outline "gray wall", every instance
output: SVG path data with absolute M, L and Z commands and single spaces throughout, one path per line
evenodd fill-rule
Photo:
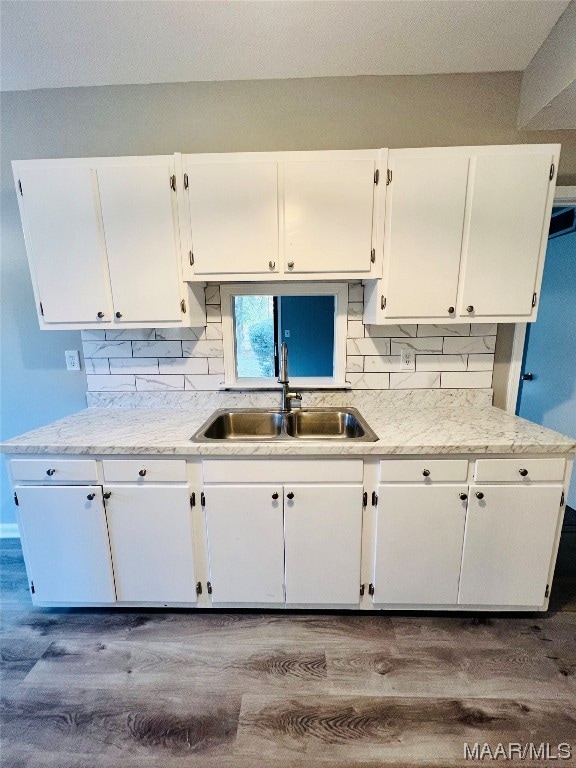
M 519 73 L 496 74 L 341 78 L 273 81 L 247 81 L 82 88 L 4 93 L 2 98 L 1 127 L 2 132 L 0 194 L 2 229 L 2 438 L 6 438 L 84 407 L 85 374 L 65 372 L 63 350 L 80 348 L 79 332 L 40 332 L 38 328 L 10 166 L 13 159 L 184 152 L 330 149 L 555 142 L 563 143 L 559 182 L 576 185 L 576 131 L 544 132 L 517 132 L 516 123 L 520 83 Z M 2 520 L 13 521 L 13 510 L 3 473 Z

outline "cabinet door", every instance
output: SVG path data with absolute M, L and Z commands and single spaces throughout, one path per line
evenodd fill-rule
M 478 156 L 472 162 L 473 180 L 464 248 L 463 283 L 459 312 L 463 316 L 481 317 L 500 316 L 530 317 L 539 261 L 545 242 L 543 234 L 548 228 L 550 216 L 547 200 L 551 182 L 549 176 L 553 156 L 549 151 L 542 154 Z M 467 312 L 469 305 L 474 311 Z
M 451 318 L 455 309 L 462 242 L 469 158 L 464 155 L 427 155 L 425 150 L 407 153 L 389 152 L 389 165 L 393 180 L 387 190 L 384 238 L 384 266 L 386 307 L 385 314 L 386 318 Z
M 287 162 L 283 163 L 284 195 L 285 271 L 289 273 L 370 273 L 371 261 L 375 162 L 371 159 L 352 159 L 348 160 Z
M 134 602 L 173 602 L 196 603 L 192 521 L 188 486 L 171 487 L 161 486 L 107 485 L 106 490 L 112 493 L 106 504 L 111 548 L 118 600 Z
M 17 486 L 16 491 L 19 503 L 19 518 L 28 575 L 34 586 L 34 600 L 40 602 L 61 604 L 72 603 L 113 603 L 116 599 L 101 486 Z
M 459 595 L 459 603 L 468 605 L 521 606 L 538 606 L 543 604 L 558 521 L 562 489 L 560 485 L 526 486 L 474 486 L 470 486 L 470 497 L 466 525 Z M 484 498 L 478 499 L 476 493 L 482 493 Z
M 43 312 L 42 321 L 47 324 L 84 322 L 90 324 L 113 319 L 108 273 L 102 234 L 100 229 L 98 195 L 95 172 L 85 167 L 60 167 L 53 165 L 41 168 L 18 168 L 15 164 L 15 173 L 22 186 L 21 208 L 29 258 Z M 98 319 L 98 312 L 103 312 L 103 319 Z
M 362 517 L 362 498 L 363 490 L 361 486 L 286 485 L 284 489 L 286 597 L 287 603 L 318 605 L 350 605 L 359 603 Z M 288 499 L 287 493 L 294 493 L 294 499 Z
M 226 274 L 275 273 L 279 270 L 278 253 L 279 224 L 278 219 L 278 171 L 276 162 L 253 162 L 198 164 L 187 162 L 186 167 L 188 178 L 188 200 L 195 274 Z
M 99 166 L 97 173 L 116 322 L 173 322 L 178 324 L 182 322 L 179 238 L 175 205 L 175 193 L 170 186 L 170 179 L 174 171 L 171 157 L 161 164 Z
M 212 586 L 212 600 L 217 603 L 249 603 L 276 604 L 284 602 L 284 556 L 282 486 L 258 485 L 205 486 L 205 507 L 208 541 L 210 579 Z
M 467 501 L 460 499 L 460 493 L 467 495 L 467 485 L 459 485 L 437 485 L 426 487 L 419 485 L 394 486 L 380 485 L 378 489 L 378 502 L 374 581 L 374 604 L 416 604 L 457 605 L 458 589 Z

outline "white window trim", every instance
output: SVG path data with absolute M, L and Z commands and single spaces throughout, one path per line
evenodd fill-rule
M 282 389 L 276 380 L 262 377 L 254 378 L 237 378 L 236 373 L 236 356 L 234 332 L 233 298 L 242 295 L 304 295 L 335 295 L 334 348 L 334 377 L 295 377 L 290 379 L 291 386 L 303 389 L 350 388 L 350 384 L 346 382 L 346 349 L 348 302 L 348 282 L 318 283 L 297 283 L 281 284 L 277 283 L 233 284 L 220 285 L 225 374 L 224 389 Z

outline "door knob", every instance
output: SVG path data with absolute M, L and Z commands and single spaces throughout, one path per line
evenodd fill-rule
M 272 272 L 275 268 L 275 262 L 273 261 L 269 261 L 269 268 Z
M 110 499 L 111 495 L 112 495 L 110 491 L 103 493 L 103 498 L 107 500 Z
M 120 319 L 122 317 L 122 313 L 121 313 L 117 311 L 115 314 L 116 318 Z
M 520 468 L 522 469 L 519 469 L 519 473 L 522 477 L 526 477 L 528 474 L 528 470 L 524 468 Z
M 287 498 L 290 500 L 294 499 L 294 494 L 293 492 L 289 492 L 288 494 L 287 492 Z
M 467 312 L 469 313 L 473 313 L 474 311 L 474 306 L 472 305 L 468 305 L 466 309 Z
M 456 309 L 452 306 L 451 305 L 448 309 L 448 313 L 450 314 L 454 314 L 455 310 Z
M 522 373 L 521 379 L 524 381 L 533 381 L 534 377 L 534 374 L 532 373 L 524 373 L 523 375 Z
M 97 313 L 97 317 L 100 319 L 102 319 L 104 316 L 104 312 L 100 311 Z
M 422 472 L 423 476 L 426 477 L 430 476 L 430 470 L 428 469 L 424 469 Z
M 459 498 L 463 501 L 468 499 L 467 494 L 463 492 L 462 491 L 459 495 Z
M 484 498 L 484 493 L 482 492 L 476 492 L 476 497 L 480 500 Z
M 287 265 L 289 269 L 293 269 L 294 267 L 294 263 L 293 261 L 289 261 L 287 264 Z
M 51 477 L 52 476 L 55 474 L 56 470 L 54 469 L 48 469 L 46 472 L 47 475 Z
M 140 477 L 142 477 L 146 476 L 147 470 L 145 469 L 141 469 L 138 474 L 139 474 Z
M 94 500 L 95 496 L 95 493 L 91 493 L 87 495 L 87 499 L 90 501 Z
M 277 492 L 273 492 L 275 493 L 272 493 L 272 498 L 273 500 L 277 500 L 279 498 L 279 494 Z

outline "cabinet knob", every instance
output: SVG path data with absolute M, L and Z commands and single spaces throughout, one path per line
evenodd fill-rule
M 95 493 L 91 493 L 87 495 L 87 500 L 91 501 L 94 500 L 95 496 Z
M 294 493 L 292 492 L 288 492 L 287 494 L 287 498 L 290 500 L 294 499 Z
M 100 311 L 97 313 L 97 317 L 101 319 L 105 317 L 104 312 Z
M 459 497 L 462 501 L 467 500 L 468 497 L 466 493 L 462 492 L 459 495 Z
M 429 469 L 425 469 L 422 471 L 422 475 L 425 477 L 431 476 L 430 475 L 430 471 Z
M 107 500 L 112 496 L 110 495 L 112 495 L 110 491 L 106 491 L 108 492 L 103 493 L 103 498 Z
M 448 313 L 450 314 L 454 314 L 455 310 L 455 307 L 451 306 L 448 309 Z
M 54 469 L 48 469 L 46 472 L 47 475 L 51 477 L 52 476 L 55 474 L 56 470 Z
M 117 311 L 115 314 L 115 317 L 119 319 L 122 317 L 122 313 Z
M 294 263 L 293 261 L 289 261 L 287 264 L 287 265 L 289 269 L 293 269 L 294 267 Z
M 524 468 L 520 468 L 522 469 L 519 469 L 519 473 L 522 477 L 526 477 L 528 474 L 528 470 Z
M 474 311 L 474 306 L 472 305 L 468 305 L 466 309 L 467 312 L 469 313 L 473 313 Z
M 482 492 L 476 492 L 476 498 L 480 500 L 484 498 L 484 493 Z
M 142 477 L 146 476 L 147 472 L 147 470 L 145 469 L 141 469 L 138 474 L 139 474 L 140 477 Z
M 275 269 L 275 265 L 276 266 L 274 261 L 269 261 L 269 268 L 271 271 Z
M 522 373 L 521 379 L 524 381 L 533 381 L 534 379 L 534 374 L 532 373 L 524 373 L 523 375 Z
M 272 498 L 273 500 L 277 500 L 279 498 L 279 494 L 277 492 L 273 492 L 272 494 Z

